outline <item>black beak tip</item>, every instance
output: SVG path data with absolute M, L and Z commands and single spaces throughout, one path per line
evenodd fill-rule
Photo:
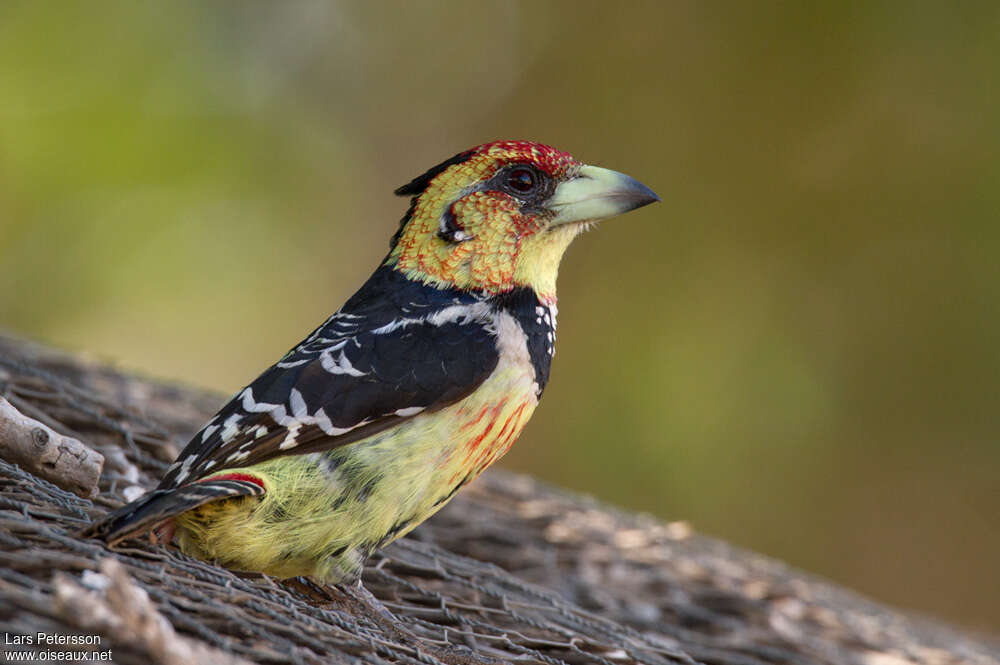
M 633 210 L 652 203 L 661 202 L 661 198 L 651 189 L 637 180 L 631 179 L 627 192 L 627 196 L 630 200 L 632 204 L 628 210 Z

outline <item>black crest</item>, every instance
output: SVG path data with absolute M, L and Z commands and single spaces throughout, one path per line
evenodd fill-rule
M 405 226 L 410 220 L 414 212 L 419 195 L 423 193 L 434 178 L 452 165 L 463 163 L 472 157 L 472 151 L 464 151 L 433 167 L 404 185 L 393 191 L 396 196 L 412 196 L 410 206 L 400 223 L 399 227 L 390 242 L 390 250 L 395 247 Z
M 428 170 L 408 183 L 394 190 L 394 194 L 398 196 L 418 196 L 425 191 L 431 180 L 448 168 L 453 165 L 462 163 L 469 160 L 472 155 L 472 151 L 465 151 L 454 156 Z

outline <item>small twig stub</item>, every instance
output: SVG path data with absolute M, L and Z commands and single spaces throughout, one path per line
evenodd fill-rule
M 90 497 L 95 496 L 105 457 L 76 439 L 60 434 L 41 422 L 24 415 L 5 399 L 0 396 L 0 458 L 20 466 L 26 470 L 80 496 Z

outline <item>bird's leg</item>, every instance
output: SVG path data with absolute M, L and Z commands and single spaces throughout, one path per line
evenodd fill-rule
M 395 629 L 399 629 L 400 622 L 390 610 L 367 589 L 359 578 L 354 584 L 337 584 L 336 588 L 369 611 L 373 618 L 384 628 L 386 627 L 384 622 L 388 622 Z M 411 637 L 416 637 L 407 631 Z
M 401 644 L 407 644 L 419 652 L 427 654 L 447 665 L 492 665 L 500 662 L 493 658 L 480 656 L 463 646 L 431 644 L 402 625 L 401 621 L 363 585 L 360 579 L 353 583 L 325 585 L 305 577 L 298 577 L 288 581 L 296 586 L 337 604 L 353 615 L 367 617 L 385 633 Z
M 341 606 L 352 614 L 368 617 L 384 631 L 395 636 L 404 636 L 407 641 L 418 639 L 411 632 L 401 627 L 399 619 L 380 601 L 363 586 L 360 579 L 355 583 L 325 584 L 304 576 L 288 579 L 288 584 L 308 594 Z
M 502 662 L 493 658 L 481 656 L 464 646 L 444 644 L 430 644 L 403 626 L 390 610 L 369 591 L 359 579 L 356 583 L 335 585 L 337 588 L 366 610 L 369 617 L 396 639 L 413 646 L 417 651 L 431 656 L 447 665 L 494 665 Z
M 399 621 L 388 608 L 364 587 L 360 579 L 353 583 L 341 583 L 329 585 L 304 576 L 300 576 L 288 580 L 289 584 L 325 600 L 336 602 L 341 601 L 341 597 L 346 596 L 356 608 L 360 606 L 367 614 L 377 617 L 383 621 L 389 621 L 395 625 Z

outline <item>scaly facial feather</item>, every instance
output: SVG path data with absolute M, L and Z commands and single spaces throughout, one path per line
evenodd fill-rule
M 584 229 L 583 223 L 549 226 L 555 212 L 535 203 L 489 183 L 503 168 L 515 165 L 530 166 L 553 183 L 549 195 L 558 184 L 573 179 L 582 165 L 566 153 L 544 145 L 528 142 L 495 142 L 478 147 L 451 160 L 455 162 L 433 177 L 423 192 L 416 197 L 409 217 L 386 261 L 413 279 L 441 286 L 450 285 L 496 295 L 519 286 L 531 287 L 544 302 L 555 300 L 555 285 L 560 259 L 574 237 Z M 457 240 L 442 238 L 443 225 L 458 230 Z

